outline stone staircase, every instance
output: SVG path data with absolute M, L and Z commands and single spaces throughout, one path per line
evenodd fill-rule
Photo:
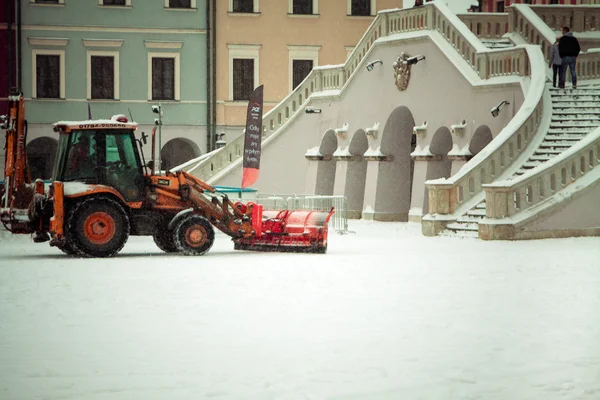
M 552 103 L 552 115 L 549 128 L 542 142 L 532 155 L 513 175 L 515 177 L 523 175 L 568 149 L 600 125 L 600 87 L 593 86 L 574 89 L 564 89 L 550 88 Z M 447 225 L 446 229 L 440 234 L 445 236 L 478 237 L 478 223 L 486 216 L 486 205 L 484 200 L 454 222 Z

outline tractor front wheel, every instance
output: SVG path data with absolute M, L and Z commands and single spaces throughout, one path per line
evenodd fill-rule
M 75 255 L 77 254 L 77 250 L 69 243 L 70 242 L 64 241 L 64 243 L 58 244 L 55 246 L 64 253 L 68 255 Z
M 162 229 L 160 228 L 154 232 L 153 237 L 155 244 L 163 251 L 167 253 L 172 253 L 177 251 L 177 248 L 175 244 L 173 235 L 173 231 L 167 228 Z
M 76 204 L 71 208 L 68 214 L 65 234 L 67 241 L 80 255 L 90 257 L 109 257 L 118 253 L 128 240 L 130 229 L 129 218 L 121 205 L 115 200 L 105 197 L 90 197 Z
M 189 214 L 178 223 L 174 229 L 174 243 L 178 251 L 186 255 L 203 255 L 212 247 L 215 237 L 214 229 L 207 219 L 199 215 L 193 214 Z

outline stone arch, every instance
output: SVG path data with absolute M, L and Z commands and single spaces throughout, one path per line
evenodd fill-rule
M 367 137 L 365 131 L 361 129 L 355 132 L 350 140 L 349 151 L 353 157 L 348 166 L 345 185 L 345 194 L 347 201 L 348 215 L 352 218 L 360 218 L 364 203 L 364 196 L 366 183 L 367 169 L 367 162 L 363 157 L 369 146 Z
M 416 138 L 413 134 L 414 118 L 410 110 L 404 106 L 399 106 L 390 113 L 383 130 L 380 150 L 384 155 L 389 156 L 389 160 L 379 164 L 378 176 L 376 189 L 375 218 L 380 214 L 379 219 L 407 221 L 411 200 L 413 179 L 414 163 L 410 155 L 414 151 L 416 144 Z
M 332 130 L 328 130 L 323 136 L 319 148 L 319 152 L 322 157 L 322 159 L 318 161 L 317 174 L 317 180 L 315 190 L 315 194 L 320 195 L 332 195 L 334 190 L 336 163 L 332 158 L 333 153 L 335 152 L 338 146 L 338 141 L 335 132 Z
M 189 139 L 185 138 L 175 138 L 166 142 L 162 148 L 161 153 L 162 166 L 164 170 L 176 167 L 192 159 L 199 157 L 201 154 L 199 147 L 196 143 Z
M 430 152 L 434 155 L 433 159 L 427 162 L 426 181 L 441 178 L 446 178 L 451 177 L 452 161 L 448 159 L 448 154 L 452 148 L 453 144 L 453 140 L 450 130 L 446 127 L 440 127 L 434 134 L 430 146 Z M 423 214 L 428 214 L 428 190 L 426 187 L 423 205 Z
M 27 149 L 28 167 L 30 172 L 30 176 L 32 180 L 39 178 L 45 180 L 51 179 L 58 145 L 58 141 L 54 138 L 45 136 L 34 139 L 27 144 Z
M 484 148 L 492 141 L 493 137 L 492 133 L 490 129 L 487 125 L 480 125 L 475 131 L 469 145 L 469 150 L 472 154 L 474 156 L 480 152 Z

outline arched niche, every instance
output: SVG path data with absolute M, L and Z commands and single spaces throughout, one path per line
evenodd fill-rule
M 191 140 L 186 138 L 176 138 L 168 141 L 162 148 L 161 152 L 162 168 L 166 170 L 176 167 L 190 160 L 200 156 L 201 152 L 197 144 Z
M 55 138 L 49 137 L 40 137 L 35 139 L 34 139 L 27 144 L 27 155 L 28 167 L 30 172 L 30 176 L 32 180 L 39 178 L 45 180 L 51 179 L 55 161 L 58 142 Z
M 493 138 L 492 133 L 490 129 L 487 125 L 480 125 L 475 131 L 469 145 L 469 150 L 473 156 L 477 154 L 487 146 L 491 142 Z

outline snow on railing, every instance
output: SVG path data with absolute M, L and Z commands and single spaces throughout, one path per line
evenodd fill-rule
M 263 116 L 263 143 L 276 133 L 280 131 L 303 110 L 310 96 L 314 94 L 336 96 L 344 89 L 378 39 L 390 35 L 425 30 L 437 30 L 471 66 L 477 72 L 481 79 L 509 75 L 524 76 L 529 74 L 527 55 L 523 46 L 508 49 L 492 50 L 484 46 L 474 33 L 442 2 L 433 2 L 421 7 L 406 9 L 392 9 L 379 12 L 345 63 L 340 65 L 315 67 L 304 81 L 276 106 Z M 229 143 L 213 156 L 196 165 L 194 174 L 205 180 L 213 178 L 241 159 L 245 137 L 241 135 Z
M 471 160 L 456 174 L 449 178 L 442 178 L 435 180 L 427 181 L 426 185 L 429 190 L 429 214 L 452 214 L 459 207 L 480 193 L 484 184 L 490 183 L 508 169 L 532 140 L 542 119 L 544 107 L 543 95 L 545 88 L 545 62 L 538 48 L 528 45 L 526 49 L 531 67 L 531 84 L 523 104 L 517 113 L 505 128 L 479 153 Z
M 597 5 L 571 5 L 567 7 L 560 5 L 537 5 L 529 7 L 540 17 L 542 21 L 552 29 L 559 32 L 563 26 L 569 26 L 573 32 L 600 31 L 600 7 Z
M 459 18 L 470 30 L 473 33 L 480 38 L 499 39 L 508 32 L 509 26 L 509 22 L 508 13 L 467 13 L 465 14 L 456 14 Z
M 486 194 L 486 214 L 488 218 L 498 219 L 512 216 L 526 209 L 534 206 L 564 189 L 595 168 L 600 166 L 600 127 L 595 130 L 569 149 L 538 167 L 531 172 L 515 179 L 496 182 L 483 186 Z

